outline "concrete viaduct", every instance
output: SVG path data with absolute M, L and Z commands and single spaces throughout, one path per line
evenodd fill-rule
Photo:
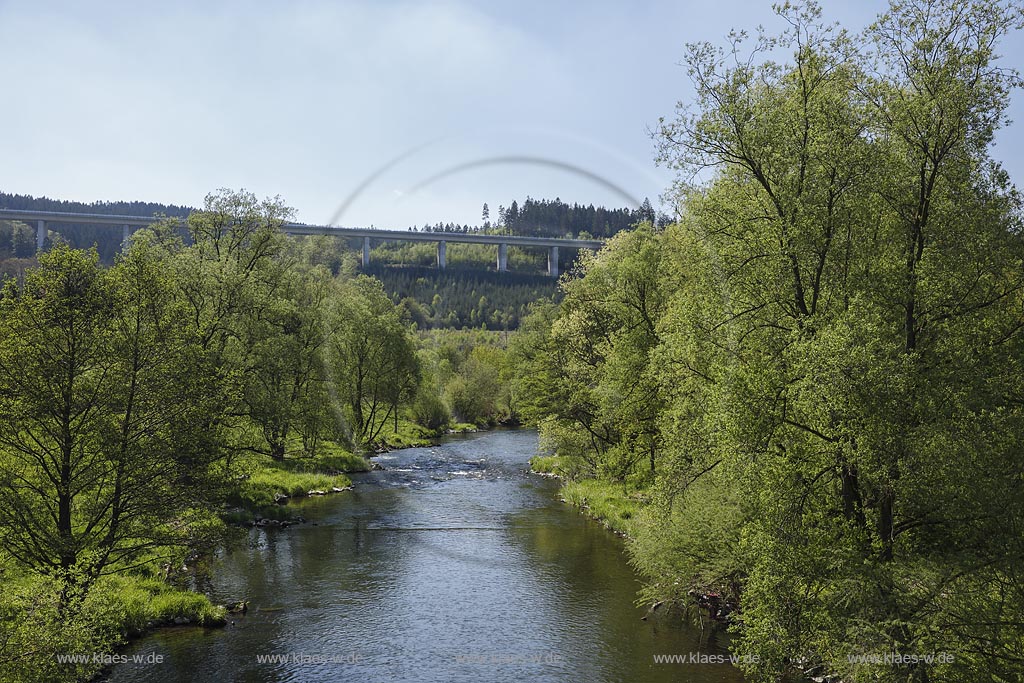
M 362 238 L 362 263 L 365 268 L 370 262 L 370 239 L 427 242 L 434 242 L 437 246 L 437 264 L 440 269 L 446 268 L 446 247 L 448 242 L 459 243 L 492 244 L 497 246 L 497 270 L 501 272 L 507 271 L 507 246 L 545 248 L 548 252 L 548 274 L 556 278 L 559 274 L 558 257 L 560 248 L 597 250 L 603 246 L 603 241 L 597 240 L 548 238 L 467 233 L 422 232 L 359 228 L 343 228 L 287 223 L 281 226 L 283 233 L 295 235 L 326 235 L 344 238 Z M 18 221 L 36 225 L 36 250 L 43 250 L 49 224 L 92 224 L 121 227 L 123 242 L 127 240 L 134 229 L 151 225 L 165 219 L 128 216 L 38 211 L 25 211 L 0 209 L 0 220 Z

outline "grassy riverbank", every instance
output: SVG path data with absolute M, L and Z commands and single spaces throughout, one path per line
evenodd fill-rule
M 458 423 L 448 424 L 436 429 L 431 429 L 407 420 L 400 420 L 398 429 L 382 436 L 380 446 L 382 450 L 393 450 L 416 447 L 427 447 L 436 444 L 439 438 L 448 434 L 459 434 L 476 432 L 480 429 L 476 424 L 468 423 Z
M 591 478 L 572 480 L 566 478 L 560 456 L 536 456 L 530 460 L 531 470 L 536 473 L 562 478 L 561 495 L 564 501 L 578 508 L 581 512 L 598 521 L 617 534 L 627 537 L 633 536 L 635 521 L 646 500 L 642 491 L 629 491 L 622 484 Z
M 272 460 L 263 456 L 252 456 L 240 467 L 244 473 L 229 497 L 229 502 L 253 509 L 276 503 L 280 497 L 296 498 L 310 495 L 310 491 L 331 491 L 335 488 L 343 489 L 352 485 L 347 473 L 368 471 L 372 467 L 365 458 L 354 455 L 331 444 L 314 456 L 288 456 L 280 460 Z
M 156 627 L 168 625 L 223 626 L 226 622 L 226 609 L 212 604 L 206 596 L 194 592 L 176 589 L 155 576 L 121 575 L 101 577 L 78 608 L 73 610 L 61 609 L 57 582 L 40 576 L 16 573 L 13 567 L 0 567 L 5 589 L 0 597 L 0 620 L 4 627 L 0 643 L 0 679 L 8 683 L 28 683 L 56 681 L 86 681 L 98 674 L 112 661 L 103 657 L 115 654 L 118 647 Z M 60 661 L 74 655 L 87 655 L 83 661 Z
M 61 608 L 59 582 L 0 562 L 0 575 L 4 588 L 0 602 L 0 681 L 24 683 L 51 681 L 90 681 L 113 660 L 104 661 L 103 655 L 116 655 L 118 647 L 156 628 L 167 626 L 219 627 L 226 623 L 226 607 L 214 605 L 206 595 L 184 589 L 196 558 L 183 555 L 183 549 L 155 548 L 150 559 L 143 559 L 135 569 L 127 568 L 97 580 L 82 603 L 71 609 Z M 286 502 L 300 497 L 339 492 L 352 486 L 347 473 L 370 470 L 371 462 L 332 443 L 323 443 L 314 456 L 290 455 L 279 461 L 254 452 L 237 458 L 233 464 L 234 476 L 223 491 L 225 510 L 218 516 L 211 513 L 199 521 L 202 537 L 215 545 L 227 532 L 224 523 L 251 523 L 254 518 L 284 519 L 295 515 Z M 89 661 L 59 661 L 66 655 L 89 655 Z
M 116 655 L 119 647 L 155 629 L 168 626 L 222 627 L 227 621 L 226 607 L 214 605 L 206 595 L 181 588 L 192 569 L 181 555 L 167 549 L 160 549 L 160 559 L 147 560 L 140 568 L 99 578 L 79 607 L 70 611 L 60 609 L 60 583 L 36 574 L 23 572 L 0 558 L 0 576 L 5 590 L 0 595 L 0 682 L 27 683 L 50 681 L 88 681 L 98 676 L 112 661 L 103 657 Z M 304 455 L 297 443 L 295 452 L 278 461 L 256 452 L 238 456 L 231 467 L 236 473 L 224 490 L 225 511 L 203 523 L 205 535 L 212 539 L 223 538 L 227 524 L 251 524 L 255 518 L 282 520 L 295 517 L 296 507 L 287 503 L 311 495 L 339 493 L 353 486 L 348 474 L 372 469 L 372 462 L 329 441 L 320 444 L 314 456 Z M 383 435 L 380 447 L 385 450 L 432 445 L 444 434 L 477 431 L 476 424 L 454 424 L 432 431 L 401 420 L 397 431 Z M 59 661 L 66 655 L 88 655 L 88 661 Z

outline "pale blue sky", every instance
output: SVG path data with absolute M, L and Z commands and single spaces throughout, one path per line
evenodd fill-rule
M 585 169 L 637 198 L 657 199 L 671 181 L 671 174 L 655 166 L 648 129 L 692 93 L 681 61 L 686 41 L 720 39 L 732 27 L 777 26 L 769 2 L 744 0 L 562 3 L 554 0 L 515 2 L 285 2 L 64 3 L 0 0 L 0 81 L 5 95 L 0 115 L 0 190 L 78 200 L 131 199 L 199 205 L 206 193 L 219 187 L 246 188 L 262 196 L 280 194 L 307 223 L 327 223 L 350 194 L 390 160 L 401 160 L 374 179 L 340 216 L 339 224 L 402 228 L 428 221 L 479 222 L 481 203 L 496 207 L 527 196 L 619 206 L 623 200 L 591 178 L 533 164 L 497 164 L 452 174 L 410 193 L 426 179 L 466 163 L 498 157 L 535 157 Z M 1019 184 L 1024 174 L 1024 101 L 1018 92 L 1011 114 L 1022 123 L 1001 133 L 995 153 Z M 823 4 L 826 16 L 856 30 L 869 22 L 887 3 L 874 1 Z M 1006 66 L 1024 67 L 1024 50 L 1017 35 L 1002 45 Z

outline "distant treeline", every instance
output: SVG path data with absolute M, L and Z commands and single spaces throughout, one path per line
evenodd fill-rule
M 589 237 L 606 238 L 644 221 L 661 226 L 670 222 L 667 216 L 657 214 L 647 198 L 638 208 L 608 208 L 594 205 L 568 204 L 557 198 L 552 200 L 527 198 L 521 205 L 514 200 L 509 207 L 499 206 L 495 222 L 490 221 L 490 211 L 485 203 L 480 226 L 442 222 L 411 227 L 413 231 L 466 233 L 477 232 L 547 237 Z M 97 201 L 89 203 L 0 192 L 0 209 L 86 213 L 148 217 L 158 215 L 185 217 L 195 209 L 188 206 L 139 201 Z M 53 224 L 47 226 L 51 234 L 60 235 L 61 239 L 74 248 L 96 247 L 103 262 L 111 263 L 121 246 L 122 233 L 114 227 L 93 225 Z M 19 251 L 8 236 L 0 246 L 0 250 Z M 27 243 L 21 245 L 20 252 L 27 252 L 30 248 Z
M 669 223 L 669 217 L 657 214 L 646 197 L 637 209 L 596 207 L 592 204 L 584 206 L 577 203 L 568 204 L 557 198 L 553 200 L 527 198 L 521 206 L 514 200 L 509 207 L 499 206 L 495 223 L 491 222 L 488 204 L 483 204 L 482 225 L 476 226 L 448 223 L 425 224 L 422 228 L 415 226 L 411 229 L 427 232 L 506 232 L 510 234 L 526 236 L 551 237 L 579 236 L 608 237 L 642 222 L 663 225 Z
M 99 201 L 88 203 L 0 192 L 0 209 L 36 211 L 71 212 L 144 217 L 151 217 L 158 214 L 179 217 L 185 217 L 195 210 L 191 207 L 142 201 Z M 49 224 L 48 230 L 61 236 L 62 240 L 74 248 L 87 248 L 95 246 L 103 262 L 110 263 L 121 247 L 122 235 L 120 230 L 110 226 L 83 224 Z M 17 245 L 8 246 L 6 241 L 0 248 L 18 252 Z
M 372 263 L 363 271 L 381 281 L 385 291 L 396 304 L 400 304 L 419 329 L 447 328 L 454 329 L 485 328 L 491 330 L 516 330 L 532 302 L 558 295 L 557 281 L 549 276 L 523 273 L 500 273 L 467 268 L 450 268 L 442 271 L 434 267 L 418 266 L 398 267 Z

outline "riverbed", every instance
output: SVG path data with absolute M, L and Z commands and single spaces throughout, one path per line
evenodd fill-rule
M 645 622 L 645 610 L 635 606 L 638 577 L 628 564 L 621 539 L 557 499 L 558 482 L 528 472 L 528 459 L 537 451 L 537 434 L 527 430 L 502 430 L 446 439 L 440 446 L 396 451 L 375 458 L 386 469 L 354 475 L 354 491 L 300 502 L 307 523 L 286 529 L 253 528 L 244 542 L 215 556 L 204 588 L 218 604 L 247 598 L 250 608 L 224 629 L 166 628 L 131 645 L 122 653 L 135 661 L 115 667 L 106 680 L 113 682 L 321 682 L 338 680 L 483 683 L 520 680 L 560 682 L 665 681 L 733 683 L 743 681 L 737 668 L 714 660 L 727 655 L 723 641 L 702 639 L 699 630 L 657 613 Z M 655 656 L 692 654 L 707 663 L 655 663 Z

